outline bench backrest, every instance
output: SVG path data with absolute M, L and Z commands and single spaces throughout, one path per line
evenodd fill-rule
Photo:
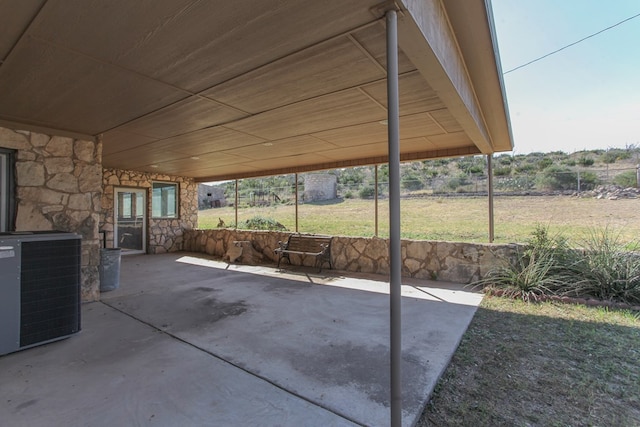
M 293 234 L 288 238 L 287 250 L 301 252 L 318 253 L 323 251 L 325 247 L 330 246 L 331 240 L 331 236 L 313 236 Z

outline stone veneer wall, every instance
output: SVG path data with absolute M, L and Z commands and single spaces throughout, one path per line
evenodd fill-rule
M 0 127 L 0 147 L 16 149 L 16 200 L 17 204 L 16 221 L 16 231 L 32 231 L 55 230 L 78 233 L 82 236 L 82 300 L 87 301 L 97 300 L 99 296 L 99 284 L 100 244 L 98 228 L 100 218 L 102 190 L 102 146 L 100 142 L 88 141 L 24 131 L 16 131 Z
M 178 251 L 183 249 L 183 234 L 184 230 L 196 227 L 198 214 L 198 193 L 197 186 L 192 179 L 167 175 L 112 169 L 104 169 L 103 180 L 104 190 L 102 203 L 103 207 L 103 215 L 100 229 L 106 232 L 107 247 L 112 247 L 114 236 L 114 187 L 142 188 L 147 190 L 147 252 L 153 254 Z M 179 184 L 179 217 L 174 219 L 170 218 L 160 219 L 151 217 L 151 208 L 152 198 L 151 189 L 153 181 L 160 182 L 174 182 Z
M 431 279 L 462 283 L 469 283 L 485 276 L 488 271 L 503 259 L 514 257 L 518 245 L 479 244 L 456 242 L 402 240 L 402 248 L 403 276 L 424 279 Z M 184 250 L 203 253 L 223 257 L 234 241 L 250 241 L 253 250 L 250 256 L 244 253 L 239 262 L 266 263 L 276 263 L 277 257 L 273 250 L 278 247 L 278 241 L 286 241 L 290 233 L 221 229 L 189 230 L 184 235 Z M 334 268 L 339 270 L 383 274 L 389 274 L 388 251 L 388 239 L 334 236 L 332 242 L 331 257 Z M 296 257 L 292 254 L 292 264 L 313 266 L 315 261 L 313 257 Z

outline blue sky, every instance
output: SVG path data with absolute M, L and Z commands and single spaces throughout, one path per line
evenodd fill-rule
M 514 153 L 562 151 L 569 153 L 586 149 L 622 148 L 632 144 L 640 145 L 640 16 L 614 28 L 542 60 L 503 76 L 509 107 L 515 148 Z M 640 12 L 640 0 L 492 0 L 494 18 L 503 71 L 509 70 L 619 22 Z

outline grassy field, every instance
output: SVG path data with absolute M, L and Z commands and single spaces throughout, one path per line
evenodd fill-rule
M 640 234 L 640 199 L 609 200 L 563 196 L 501 196 L 494 201 L 495 241 L 503 243 L 525 241 L 538 224 L 548 226 L 552 234 L 561 232 L 579 243 L 580 238 L 595 228 L 608 227 L 619 233 L 622 241 L 635 241 Z M 401 203 L 402 237 L 410 239 L 443 240 L 478 242 L 488 242 L 488 202 L 486 197 L 467 197 L 463 198 L 435 198 L 403 199 Z M 347 199 L 339 202 L 303 204 L 299 206 L 298 231 L 303 232 L 333 235 L 375 236 L 374 202 L 370 200 Z M 274 207 L 240 208 L 238 216 L 239 222 L 257 215 L 275 219 L 290 230 L 295 230 L 295 206 L 279 205 Z M 235 212 L 233 207 L 199 211 L 199 228 L 215 228 L 221 218 L 228 227 L 235 223 Z M 382 199 L 379 203 L 379 237 L 388 237 L 388 203 Z
M 640 370 L 637 365 L 640 354 L 640 318 L 638 313 L 550 303 L 530 304 L 503 298 L 485 297 L 451 362 L 440 381 L 418 424 L 419 427 L 442 426 L 640 426 Z

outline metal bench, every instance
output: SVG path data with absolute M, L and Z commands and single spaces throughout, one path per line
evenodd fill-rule
M 330 270 L 332 267 L 330 250 L 332 236 L 314 235 L 291 234 L 286 242 L 278 241 L 279 247 L 274 251 L 279 255 L 278 264 L 278 269 L 283 258 L 286 258 L 291 265 L 290 254 L 304 255 L 311 256 L 315 256 L 316 260 L 315 266 L 319 266 L 320 273 L 325 262 L 329 264 Z

